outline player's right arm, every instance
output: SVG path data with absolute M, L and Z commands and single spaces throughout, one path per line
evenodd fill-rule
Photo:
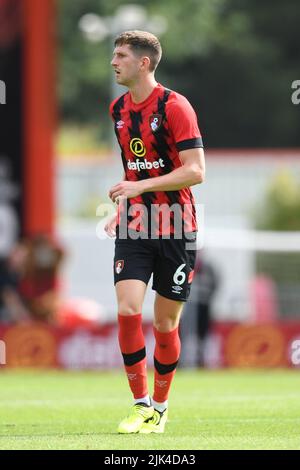
M 104 228 L 105 231 L 110 238 L 114 238 L 116 237 L 116 233 L 117 219 L 118 214 L 117 212 L 111 216 L 108 220 Z M 123 181 L 127 180 L 126 179 L 126 175 L 124 171 L 123 177 Z
M 109 218 L 104 228 L 105 231 L 110 238 L 114 238 L 116 235 L 117 216 L 117 214 L 115 214 Z

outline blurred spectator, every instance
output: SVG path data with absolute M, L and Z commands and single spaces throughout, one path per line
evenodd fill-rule
M 27 310 L 23 304 L 17 291 L 17 277 L 15 272 L 10 264 L 10 260 L 1 259 L 0 262 L 0 323 L 11 323 L 29 320 L 30 316 L 29 312 Z
M 51 322 L 54 321 L 59 301 L 58 283 L 59 275 L 59 271 L 64 255 L 62 250 L 49 236 L 41 234 L 29 239 L 25 240 L 17 247 L 14 259 L 14 265 L 19 274 L 18 291 L 26 308 L 30 311 L 32 320 Z
M 252 281 L 250 285 L 250 289 L 252 306 L 252 316 L 251 320 L 255 323 L 272 323 L 277 321 L 279 317 L 278 306 L 278 300 L 277 296 L 276 285 L 274 281 L 267 275 L 261 273 L 255 277 Z
M 97 328 L 103 324 L 105 316 L 103 306 L 91 299 L 85 298 L 78 298 L 78 297 L 62 301 L 57 311 L 56 320 L 57 325 L 63 328 L 70 329 L 86 328 L 88 329 L 96 327 Z
M 210 331 L 211 323 L 211 306 L 213 298 L 219 284 L 219 278 L 215 269 L 211 263 L 198 256 L 195 267 L 195 277 L 193 282 L 191 300 L 194 304 L 196 309 L 196 326 L 197 348 L 197 364 L 202 367 L 204 364 L 204 353 L 205 343 Z

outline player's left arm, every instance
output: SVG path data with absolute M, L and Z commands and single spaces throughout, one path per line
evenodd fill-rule
M 165 175 L 137 181 L 124 181 L 111 188 L 109 196 L 114 202 L 118 196 L 121 196 L 129 198 L 135 197 L 146 192 L 165 191 L 174 191 L 189 187 L 203 182 L 205 177 L 205 161 L 203 148 L 195 148 L 178 152 L 182 163 L 182 166 Z
M 182 164 L 182 166 L 165 175 L 140 181 L 143 191 L 143 192 L 156 191 L 174 191 L 189 187 L 203 182 L 205 178 L 205 160 L 203 148 L 194 148 L 179 152 L 179 156 Z

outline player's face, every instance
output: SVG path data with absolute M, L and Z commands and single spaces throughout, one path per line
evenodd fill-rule
M 114 68 L 116 80 L 118 84 L 123 85 L 128 87 L 133 85 L 136 81 L 139 75 L 141 68 L 142 62 L 141 58 L 135 55 L 128 44 L 116 47 L 113 53 L 113 57 L 111 63 L 112 67 Z

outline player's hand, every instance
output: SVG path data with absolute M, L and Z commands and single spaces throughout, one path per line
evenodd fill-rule
M 109 218 L 104 228 L 105 231 L 110 238 L 115 238 L 116 236 L 117 215 L 118 214 L 116 214 Z
M 109 196 L 112 201 L 118 203 L 119 198 L 133 198 L 138 196 L 143 193 L 143 190 L 142 181 L 138 181 L 134 182 L 130 181 L 123 181 L 112 187 L 109 192 Z

